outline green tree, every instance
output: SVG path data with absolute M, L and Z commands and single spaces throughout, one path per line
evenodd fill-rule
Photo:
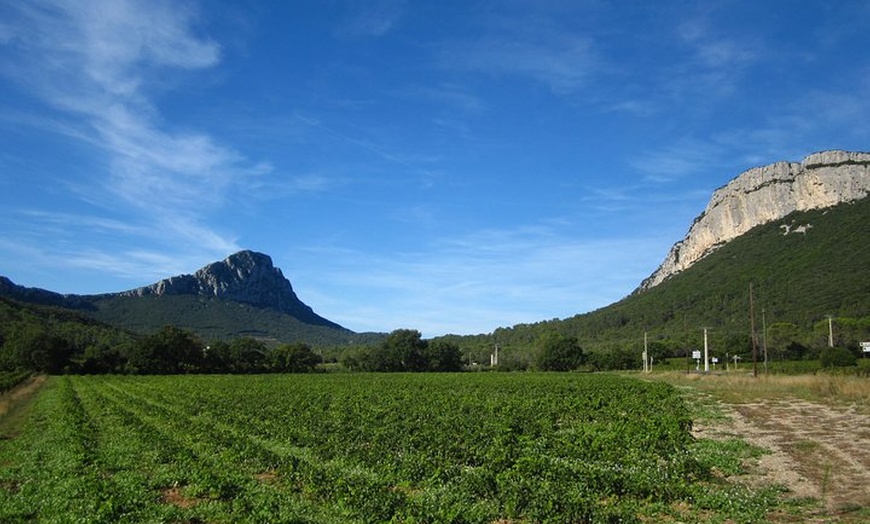
M 157 332 L 142 339 L 133 347 L 128 359 L 128 367 L 133 373 L 150 374 L 170 374 L 196 372 L 200 370 L 204 362 L 202 344 L 193 334 L 175 326 L 167 325 Z
M 268 363 L 268 349 L 264 342 L 250 337 L 241 337 L 232 341 L 229 345 L 229 368 L 231 372 L 246 373 L 253 373 L 265 371 Z
M 105 340 L 99 340 L 87 346 L 77 363 L 79 373 L 90 374 L 117 373 L 123 371 L 126 360 L 124 356 L 124 350 L 117 343 L 113 344 Z
M 423 355 L 427 345 L 419 331 L 410 329 L 397 329 L 390 333 L 382 345 L 384 350 L 388 367 L 394 367 L 398 369 L 384 369 L 388 371 L 425 371 L 427 362 Z
M 576 337 L 553 333 L 543 335 L 539 340 L 538 345 L 537 367 L 542 370 L 549 371 L 567 371 L 577 369 L 585 363 L 585 357 L 583 351 Z
M 426 363 L 426 369 L 430 371 L 448 372 L 453 371 L 460 371 L 462 368 L 462 352 L 457 344 L 441 340 L 428 341 L 427 347 L 423 348 L 423 357 Z
M 782 360 L 790 357 L 790 349 L 800 338 L 800 332 L 798 326 L 793 323 L 783 322 L 771 323 L 767 328 L 767 332 L 768 354 L 770 358 Z
M 281 372 L 296 373 L 304 373 L 313 371 L 321 361 L 320 355 L 316 354 L 309 345 L 301 342 L 297 342 L 290 344 L 283 344 L 272 350 L 269 356 L 273 370 Z
M 232 371 L 231 366 L 232 359 L 230 351 L 230 347 L 229 343 L 223 340 L 211 341 L 205 348 L 204 353 L 204 370 L 211 373 L 228 373 Z

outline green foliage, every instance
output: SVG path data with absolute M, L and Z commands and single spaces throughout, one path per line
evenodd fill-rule
M 26 304 L 0 297 L 0 370 L 12 371 L 16 370 L 55 374 L 67 372 L 91 373 L 98 372 L 120 372 L 125 361 L 121 354 L 133 344 L 134 339 L 132 335 L 94 320 L 80 313 L 56 307 Z
M 446 372 L 459 371 L 463 368 L 463 355 L 457 344 L 442 340 L 435 340 L 433 341 L 428 341 L 422 352 L 426 370 Z
M 446 340 L 429 341 L 423 340 L 420 331 L 408 329 L 398 329 L 389 334 L 383 342 L 377 345 L 350 348 L 342 355 L 341 362 L 345 368 L 355 371 L 386 372 L 459 371 L 462 366 L 462 354 L 458 347 Z
M 815 374 L 822 368 L 820 360 L 814 359 L 812 360 L 777 360 L 769 362 L 768 368 L 771 373 L 788 374 Z
M 228 358 L 226 370 L 236 373 L 247 373 L 256 372 L 264 368 L 268 360 L 268 349 L 265 343 L 259 340 L 249 337 L 240 337 L 231 341 L 228 347 Z
M 563 335 L 554 333 L 543 336 L 538 343 L 537 365 L 538 369 L 546 371 L 566 371 L 575 370 L 579 368 L 584 364 L 585 360 L 583 352 L 576 337 Z
M 270 355 L 271 367 L 273 371 L 292 373 L 303 373 L 313 371 L 318 364 L 322 361 L 321 357 L 314 352 L 311 347 L 304 343 L 298 342 L 290 344 L 282 344 L 271 351 Z
M 496 329 L 491 335 L 452 338 L 465 352 L 479 354 L 498 343 L 505 355 L 530 353 L 543 334 L 554 332 L 577 337 L 586 351 L 590 364 L 602 368 L 639 367 L 644 332 L 668 349 L 668 356 L 686 356 L 684 352 L 703 348 L 703 327 L 709 328 L 709 343 L 713 354 L 751 356 L 749 301 L 749 285 L 753 283 L 756 329 L 762 341 L 762 309 L 768 329 L 769 353 L 772 359 L 806 358 L 827 345 L 827 314 L 833 315 L 835 345 L 853 348 L 861 341 L 870 339 L 870 266 L 865 260 L 870 238 L 866 233 L 870 217 L 870 198 L 833 208 L 795 213 L 781 220 L 757 227 L 746 234 L 725 244 L 687 270 L 646 291 L 635 293 L 618 302 L 598 310 L 562 320 L 553 320 Z M 813 225 L 804 232 L 784 235 L 782 225 Z M 629 351 L 633 356 L 629 360 L 622 351 Z
M 0 393 L 3 393 L 11 389 L 29 377 L 31 373 L 24 371 L 0 371 Z
M 302 376 L 165 376 L 59 377 L 50 379 L 31 410 L 33 414 L 17 438 L 0 441 L 0 522 L 304 522 L 327 523 L 376 522 L 623 522 L 660 520 L 657 508 L 703 508 L 694 520 L 761 521 L 772 501 L 753 491 L 733 492 L 728 500 L 715 494 L 726 486 L 709 484 L 711 469 L 695 458 L 688 413 L 678 393 L 669 385 L 606 375 L 469 373 L 465 374 L 325 374 Z M 716 464 L 731 463 L 724 456 Z
M 191 333 L 170 325 L 163 328 L 155 334 L 142 338 L 134 347 L 128 356 L 128 367 L 131 372 L 143 374 L 172 374 L 190 372 L 197 370 L 203 366 L 203 345 Z
M 285 344 L 271 350 L 262 340 L 244 336 L 230 341 L 218 340 L 205 346 L 193 332 L 168 324 L 150 335 L 138 336 L 115 329 L 78 312 L 58 308 L 20 303 L 0 297 L 0 370 L 27 375 L 33 372 L 54 374 L 73 373 L 93 374 L 116 373 L 149 374 L 302 372 L 313 371 L 320 359 L 307 344 L 300 342 Z
M 137 297 L 108 295 L 93 297 L 91 314 L 99 320 L 137 333 L 150 334 L 169 324 L 179 326 L 194 333 L 203 340 L 222 340 L 227 341 L 247 337 L 279 343 L 304 342 L 313 346 L 342 345 L 364 343 L 383 340 L 384 334 L 357 334 L 345 329 L 305 323 L 286 313 L 227 300 L 186 295 L 173 295 Z
M 822 368 L 841 367 L 848 367 L 856 365 L 856 357 L 851 351 L 845 348 L 837 347 L 832 348 L 826 348 L 821 351 L 820 356 L 820 360 Z

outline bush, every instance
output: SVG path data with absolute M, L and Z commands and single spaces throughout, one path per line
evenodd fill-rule
M 840 347 L 834 348 L 826 348 L 821 351 L 820 356 L 821 364 L 823 368 L 837 367 L 856 366 L 856 358 L 850 350 Z
M 584 364 L 585 358 L 582 347 L 580 346 L 576 337 L 552 333 L 548 333 L 540 338 L 538 344 L 538 352 L 537 365 L 538 369 L 546 371 L 568 371 L 577 369 Z

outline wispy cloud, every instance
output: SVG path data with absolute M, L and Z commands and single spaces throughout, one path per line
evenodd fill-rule
M 178 215 L 142 221 L 116 218 L 103 214 L 92 214 L 24 208 L 7 210 L 0 218 L 0 228 L 9 232 L 0 247 L 7 256 L 7 266 L 14 269 L 18 261 L 33 266 L 44 266 L 48 268 L 78 268 L 87 269 L 104 278 L 116 278 L 144 284 L 181 272 L 187 272 L 202 265 L 202 252 L 224 254 L 237 249 L 233 239 L 216 233 L 193 219 Z M 53 290 L 62 291 L 71 284 L 59 271 L 46 280 L 59 279 L 59 285 L 51 286 Z M 111 246 L 110 250 L 99 249 L 100 244 Z M 91 242 L 80 242 L 83 237 L 89 238 Z M 121 289 L 104 289 L 101 291 L 118 291 Z
M 409 87 L 398 93 L 399 96 L 436 103 L 447 108 L 469 113 L 478 113 L 484 110 L 486 105 L 480 96 L 470 92 L 465 86 L 453 83 L 441 83 L 436 85 L 417 85 Z
M 763 42 L 750 35 L 736 35 L 732 32 L 727 37 L 718 33 L 714 12 L 707 12 L 686 19 L 676 25 L 675 32 L 679 44 L 688 53 L 686 57 L 663 69 L 664 77 L 660 78 L 661 84 L 670 95 L 677 98 L 689 95 L 709 97 L 726 97 L 732 95 L 745 78 L 748 68 L 764 59 L 766 52 Z
M 338 30 L 341 34 L 354 37 L 361 36 L 369 36 L 378 37 L 383 36 L 391 31 L 401 18 L 405 2 L 401 0 L 378 0 L 354 4 L 355 8 L 349 13 L 340 25 Z
M 692 175 L 699 175 L 721 166 L 723 162 L 723 156 L 727 156 L 728 152 L 720 145 L 710 141 L 687 137 L 660 149 L 652 149 L 642 152 L 628 162 L 631 167 L 644 175 L 647 181 L 659 183 L 671 182 Z
M 596 57 L 592 40 L 586 37 L 567 34 L 545 34 L 543 38 L 528 39 L 521 36 L 489 36 L 474 40 L 454 41 L 442 45 L 439 50 L 439 61 L 444 68 L 472 71 L 495 76 L 516 76 L 528 78 L 547 85 L 557 94 L 568 94 L 574 92 L 586 84 L 596 67 Z
M 625 296 L 654 269 L 643 261 L 647 258 L 631 256 L 644 251 L 665 254 L 670 239 L 634 236 L 630 232 L 621 238 L 581 240 L 549 224 L 511 229 L 486 229 L 435 242 L 426 251 L 398 253 L 388 259 L 376 258 L 361 252 L 317 253 L 318 258 L 334 261 L 321 266 L 316 274 L 306 274 L 304 294 L 331 318 L 355 330 L 386 330 L 402 327 L 419 329 L 427 336 L 449 333 L 473 334 L 503 326 L 569 316 L 606 305 Z M 378 304 L 371 303 L 364 297 L 379 296 Z
M 203 218 L 223 206 L 229 193 L 263 172 L 264 165 L 252 165 L 240 154 L 205 133 L 196 131 L 178 132 L 169 130 L 151 99 L 156 89 L 163 89 L 161 74 L 167 68 L 182 74 L 214 66 L 220 61 L 220 46 L 195 32 L 196 14 L 188 5 L 165 1 L 109 1 L 39 0 L 16 5 L 10 9 L 15 25 L 5 25 L 1 32 L 5 62 L 1 72 L 58 112 L 55 119 L 45 120 L 45 129 L 95 144 L 105 152 L 109 172 L 93 175 L 91 188 L 81 187 L 82 192 L 102 191 L 116 199 L 104 198 L 101 203 L 117 210 L 119 202 L 136 211 L 138 225 L 131 225 L 129 233 L 136 233 L 146 226 L 160 229 L 168 242 L 216 255 L 236 248 L 234 240 L 205 226 Z

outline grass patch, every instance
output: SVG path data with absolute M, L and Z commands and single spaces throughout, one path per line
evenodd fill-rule
M 693 453 L 701 463 L 712 471 L 726 477 L 739 475 L 747 473 L 746 462 L 751 459 L 757 459 L 767 452 L 762 448 L 750 444 L 737 438 L 723 440 L 700 439 L 693 445 Z
M 760 399 L 773 400 L 781 400 L 797 398 L 810 401 L 836 405 L 853 405 L 859 412 L 870 413 L 870 381 L 865 378 L 853 376 L 820 374 L 808 375 L 775 375 L 754 377 L 751 373 L 708 374 L 688 374 L 676 372 L 663 372 L 646 375 L 651 380 L 662 380 L 683 388 L 689 388 L 712 395 L 716 399 L 731 404 L 751 403 Z M 696 400 L 693 396 L 690 403 L 694 405 Z

